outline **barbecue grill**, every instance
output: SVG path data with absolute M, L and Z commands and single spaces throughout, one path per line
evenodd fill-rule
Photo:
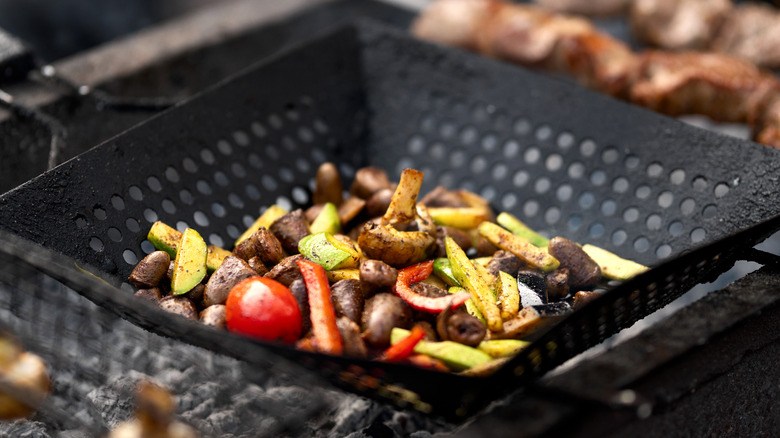
M 529 422 L 529 434 L 564 428 L 567 417 L 585 421 L 584 412 L 594 413 L 592 432 L 619 423 L 635 429 L 639 421 L 657 421 L 650 407 L 659 400 L 643 398 L 669 362 L 692 349 L 699 356 L 730 338 L 726 329 L 736 320 L 760 333 L 772 333 L 777 296 L 761 285 L 773 282 L 772 256 L 750 249 L 777 229 L 776 181 L 768 177 L 776 167 L 777 151 L 698 129 L 532 73 L 414 40 L 375 21 L 359 21 L 324 33 L 259 63 L 1 196 L 0 226 L 13 234 L 4 238 L 8 264 L 69 285 L 73 302 L 87 296 L 108 322 L 98 324 L 96 337 L 109 330 L 114 313 L 148 331 L 231 356 L 259 369 L 305 375 L 310 382 L 326 382 L 412 411 L 405 420 L 433 430 L 451 430 L 464 421 L 474 422 L 462 432 L 467 434 L 485 427 L 518 427 L 501 421 L 503 411 L 531 419 L 544 406 L 556 412 Z M 559 233 L 575 241 L 594 243 L 656 268 L 617 288 L 547 332 L 529 349 L 487 381 L 408 368 L 326 357 L 253 342 L 176 319 L 133 297 L 121 284 L 139 258 L 150 249 L 144 235 L 154 219 L 196 227 L 214 243 L 231 242 L 264 206 L 276 201 L 293 207 L 306 203 L 315 165 L 327 158 L 338 163 L 346 175 L 365 164 L 379 164 L 393 174 L 412 166 L 425 171 L 427 189 L 438 183 L 477 190 L 500 210 L 511 210 L 547 234 Z M 696 306 L 640 339 L 540 381 L 539 376 L 676 298 L 696 284 L 713 280 L 745 257 L 769 265 L 751 281 L 741 281 Z M 39 291 L 32 301 L 15 293 L 8 309 L 30 309 L 20 320 L 40 320 L 41 305 L 54 299 Z M 750 335 L 757 363 L 771 356 L 772 338 Z M 718 303 L 726 309 L 715 327 L 695 323 Z M 312 22 L 331 11 L 325 7 L 296 16 L 284 24 Z M 42 288 L 11 275 L 5 281 L 21 291 Z M 660 357 L 630 353 L 631 346 L 660 347 Z M 689 323 L 697 337 L 651 338 L 678 332 Z M 671 391 L 670 404 L 697 381 L 691 378 Z M 754 312 L 768 308 L 767 325 L 755 321 Z M 492 414 L 477 415 L 490 401 L 500 404 Z M 33 326 L 24 338 L 32 342 L 40 338 Z M 317 404 L 296 418 L 320 414 Z M 247 177 L 252 171 L 265 173 L 259 183 Z M 255 384 L 268 376 L 239 377 Z M 59 309 L 80 308 L 65 300 Z M 149 365 L 140 368 L 153 374 L 161 371 Z M 289 421 L 281 429 L 299 433 Z M 438 415 L 456 423 L 438 423 Z M 317 373 L 303 372 L 299 363 Z

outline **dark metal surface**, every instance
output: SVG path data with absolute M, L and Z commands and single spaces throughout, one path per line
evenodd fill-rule
M 403 167 L 414 167 L 426 172 L 426 190 L 438 184 L 475 190 L 493 202 L 497 209 L 514 212 L 536 229 L 608 248 L 624 256 L 653 265 L 694 245 L 716 240 L 778 213 L 776 180 L 765 177 L 777 169 L 779 151 L 703 131 L 555 80 L 463 53 L 418 42 L 401 33 L 366 22 L 341 30 L 256 66 L 0 197 L 0 225 L 5 229 L 99 270 L 98 275 L 115 284 L 123 282 L 137 260 L 152 249 L 144 235 L 157 218 L 180 228 L 193 226 L 212 243 L 228 246 L 268 204 L 279 203 L 289 207 L 307 204 L 315 167 L 324 160 L 336 160 L 348 180 L 357 167 L 374 163 L 396 175 Z M 484 381 L 405 367 L 324 357 L 276 346 L 266 348 L 311 366 L 337 385 L 441 415 L 469 415 L 506 389 L 499 380 Z M 542 371 L 643 316 L 734 260 L 742 246 L 750 246 L 775 228 L 776 223 L 744 236 L 721 252 L 692 253 L 678 269 L 643 275 L 620 295 L 598 301 L 576 322 L 590 338 L 573 338 L 567 331 L 553 348 L 537 344 L 514 363 L 528 363 Z M 57 278 L 147 329 L 253 362 L 257 344 L 167 315 L 133 299 L 128 291 L 106 286 L 88 288 L 70 267 Z M 505 373 L 518 374 L 516 366 Z

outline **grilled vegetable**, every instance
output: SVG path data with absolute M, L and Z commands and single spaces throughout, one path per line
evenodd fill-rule
M 460 284 L 454 277 L 449 259 L 445 257 L 435 259 L 433 265 L 433 272 L 449 286 L 460 286 Z
M 333 234 L 339 232 L 341 225 L 336 205 L 330 202 L 323 204 L 322 209 L 310 226 L 311 233 L 327 232 Z
M 349 245 L 337 239 L 330 232 L 321 232 L 306 236 L 300 240 L 298 248 L 301 254 L 305 255 L 308 259 L 322 266 L 328 271 L 336 269 L 357 267 L 359 259 L 359 253 Z
M 411 169 L 405 169 L 387 211 L 379 224 L 369 222 L 363 227 L 358 240 L 358 244 L 369 258 L 381 260 L 392 266 L 401 267 L 421 262 L 427 259 L 433 252 L 436 239 L 436 228 L 424 207 L 416 205 L 416 200 L 422 183 L 423 176 L 421 172 Z M 406 227 L 412 222 L 416 222 L 417 226 L 421 231 L 402 231 L 398 227 Z
M 308 294 L 314 341 L 314 346 L 318 351 L 329 354 L 340 355 L 343 351 L 343 345 L 336 321 L 336 314 L 331 301 L 331 291 L 325 271 L 319 264 L 306 260 L 300 259 L 296 261 L 304 280 Z
M 516 354 L 521 350 L 530 344 L 530 342 L 521 340 L 511 339 L 494 339 L 480 342 L 477 348 L 486 353 L 492 357 L 497 358 L 512 356 Z
M 228 330 L 255 338 L 267 341 L 278 341 L 292 344 L 300 338 L 302 329 L 301 315 L 296 301 L 289 289 L 277 281 L 262 277 L 251 277 L 242 281 L 231 289 L 225 304 L 225 317 Z
M 473 347 L 477 345 L 484 339 L 486 332 L 485 325 L 478 319 L 462 311 L 454 311 L 450 308 L 446 308 L 437 316 L 436 325 L 436 332 L 442 340 L 449 340 Z
M 227 256 L 231 255 L 231 252 L 222 248 L 212 244 L 207 246 L 207 259 L 206 264 L 208 272 L 212 272 L 216 270 Z
M 176 257 L 177 250 L 182 237 L 182 233 L 166 224 L 160 221 L 156 221 L 152 226 L 147 234 L 147 238 L 153 245 L 157 249 L 167 252 L 172 259 Z
M 435 342 L 427 341 L 419 341 L 413 349 L 414 352 L 428 355 L 445 363 L 448 367 L 454 371 L 459 371 L 473 367 L 488 362 L 492 359 L 489 355 L 477 349 L 456 342 L 448 341 Z M 391 338 L 391 343 L 395 344 L 408 336 L 410 332 L 401 328 L 393 328 Z
M 411 284 L 421 281 L 429 276 L 433 269 L 433 261 L 427 261 L 399 270 L 394 292 L 414 309 L 429 312 L 440 312 L 448 307 L 453 308 L 457 308 L 470 298 L 470 294 L 466 293 L 457 293 L 452 295 L 434 298 L 426 297 L 416 293 L 410 289 Z
M 493 331 L 497 331 L 501 330 L 502 324 L 501 316 L 492 291 L 489 286 L 478 272 L 461 248 L 451 238 L 447 238 L 446 243 L 447 253 L 455 279 L 470 293 L 474 303 L 479 311 L 486 319 L 488 328 Z
M 267 228 L 277 219 L 287 213 L 285 209 L 275 204 L 266 209 L 258 218 L 235 242 L 235 246 L 247 239 L 259 229 L 262 227 Z
M 487 222 L 483 222 L 478 228 L 480 234 L 497 246 L 514 254 L 529 264 L 547 272 L 554 270 L 560 265 L 559 261 L 543 249 L 538 248 L 533 245 L 525 238 L 515 235 L 503 228 L 493 223 Z
M 414 349 L 418 343 L 422 341 L 425 336 L 425 330 L 420 326 L 414 326 L 407 336 L 399 340 L 385 350 L 379 358 L 379 360 L 390 362 L 397 362 L 407 359 L 414 351 Z
M 462 207 L 458 208 L 448 207 L 429 207 L 428 210 L 432 218 L 437 225 L 446 226 L 462 229 L 473 229 L 488 218 L 488 214 L 484 209 L 471 207 Z
M 571 310 L 571 306 L 564 302 L 554 304 L 531 306 L 521 309 L 516 318 L 505 322 L 501 331 L 492 331 L 488 333 L 490 339 L 510 339 L 521 338 L 530 334 L 544 325 L 554 323 Z
M 496 222 L 514 234 L 524 237 L 526 239 L 532 244 L 538 247 L 545 247 L 549 244 L 549 240 L 534 231 L 516 217 L 506 212 L 501 212 L 496 218 Z
M 208 253 L 206 244 L 203 239 L 197 231 L 188 227 L 182 235 L 181 241 L 174 262 L 173 274 L 171 281 L 171 289 L 173 294 L 182 294 L 187 292 L 203 280 L 207 273 L 206 262 Z
M 498 300 L 501 311 L 501 316 L 503 320 L 508 320 L 514 318 L 518 313 L 520 306 L 520 297 L 518 289 L 518 281 L 508 273 L 499 270 L 499 295 Z
M 644 272 L 650 268 L 634 262 L 620 257 L 602 248 L 588 244 L 582 246 L 583 251 L 601 267 L 601 273 L 605 278 L 624 281 Z

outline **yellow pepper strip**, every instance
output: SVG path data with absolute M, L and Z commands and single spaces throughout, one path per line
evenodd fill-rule
M 335 269 L 331 271 L 326 271 L 328 280 L 331 282 L 334 282 L 345 279 L 349 279 L 360 280 L 359 269 L 355 268 L 343 268 L 341 269 Z
M 648 270 L 648 267 L 630 260 L 624 259 L 602 248 L 590 244 L 586 244 L 581 247 L 601 268 L 601 272 L 604 277 L 609 279 L 625 281 L 635 276 Z
M 484 221 L 487 220 L 488 216 L 484 209 L 469 207 L 463 207 L 459 208 L 451 207 L 428 207 L 429 212 L 434 221 L 437 225 L 446 226 L 462 229 L 471 229 L 475 228 Z
M 269 207 L 234 243 L 236 246 L 248 238 L 261 227 L 269 228 L 274 221 L 288 212 L 283 208 L 275 204 Z
M 485 317 L 488 329 L 495 331 L 501 331 L 503 325 L 500 313 L 495 298 L 491 289 L 466 255 L 460 246 L 450 237 L 446 237 L 445 241 L 447 256 L 450 261 L 451 267 L 453 274 L 460 284 L 471 294 L 474 301 L 480 311 Z
M 499 296 L 498 301 L 501 312 L 501 316 L 504 321 L 512 319 L 516 317 L 519 310 L 519 294 L 517 280 L 512 276 L 506 272 L 500 271 L 499 274 L 498 288 L 499 290 L 498 294 Z
M 540 249 L 533 245 L 526 239 L 520 236 L 513 234 L 509 231 L 494 223 L 488 222 L 484 222 L 478 226 L 478 230 L 481 235 L 500 248 L 513 253 L 528 263 L 546 272 L 553 271 L 559 267 L 560 262 L 552 256 L 545 250 Z
M 549 239 L 546 238 L 537 233 L 516 217 L 506 212 L 502 212 L 497 216 L 496 221 L 497 223 L 510 231 L 514 234 L 524 237 L 532 244 L 538 247 L 546 247 L 549 243 Z
M 473 297 L 466 301 L 465 304 L 467 313 L 468 313 L 478 319 L 484 324 L 486 325 L 486 321 L 484 317 L 475 303 Z M 453 286 L 448 289 L 449 294 L 454 294 L 465 291 L 465 289 L 459 286 Z

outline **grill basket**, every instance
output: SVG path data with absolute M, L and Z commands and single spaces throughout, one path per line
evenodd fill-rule
M 465 418 L 500 395 L 533 382 L 540 375 L 670 302 L 693 286 L 726 271 L 744 252 L 777 229 L 776 213 L 778 151 L 757 144 L 707 132 L 554 79 L 455 50 L 424 43 L 369 21 L 358 21 L 255 66 L 0 197 L 0 226 L 23 239 L 8 238 L 7 249 L 95 302 L 147 330 L 268 368 L 269 351 L 312 369 L 340 388 L 448 418 Z M 144 238 L 154 220 L 196 229 L 211 243 L 227 247 L 268 206 L 274 203 L 290 208 L 308 205 L 316 167 L 325 160 L 336 162 L 348 182 L 358 167 L 376 164 L 396 176 L 408 166 L 425 172 L 424 192 L 438 185 L 472 190 L 490 200 L 496 211 L 510 211 L 544 234 L 596 245 L 656 268 L 616 288 L 559 323 L 492 377 L 481 379 L 433 372 L 406 366 L 324 356 L 249 340 L 173 316 L 133 296 L 126 279 L 136 262 L 153 248 Z

